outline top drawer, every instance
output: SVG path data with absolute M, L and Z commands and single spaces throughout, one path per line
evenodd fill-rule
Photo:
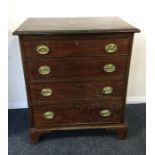
M 23 50 L 24 48 L 24 53 L 26 58 L 35 58 L 63 57 L 83 56 L 101 56 L 113 54 L 116 55 L 128 54 L 129 52 L 129 44 L 130 38 L 117 38 L 111 39 L 107 38 L 109 39 L 77 39 L 69 40 L 71 39 L 63 40 L 47 40 L 49 39 L 41 40 L 26 40 L 22 42 Z

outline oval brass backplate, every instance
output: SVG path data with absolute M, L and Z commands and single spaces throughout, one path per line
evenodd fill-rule
M 103 68 L 104 71 L 110 73 L 115 71 L 116 70 L 116 66 L 113 64 L 105 64 Z
M 102 92 L 104 94 L 111 94 L 113 92 L 113 88 L 110 86 L 105 86 L 107 87 L 103 87 Z
M 105 117 L 107 117 L 111 115 L 111 110 L 107 109 L 102 110 L 100 112 L 100 116 Z
M 118 47 L 116 43 L 109 43 L 105 45 L 105 51 L 108 53 L 115 53 L 118 49 Z
M 36 47 L 36 50 L 38 53 L 43 55 L 49 53 L 49 47 L 46 45 L 40 45 Z
M 50 67 L 45 65 L 41 65 L 43 66 L 40 66 L 38 70 L 39 74 L 44 75 L 46 75 L 50 73 L 51 71 Z
M 53 119 L 54 117 L 54 112 L 50 111 L 48 111 L 43 114 L 44 119 Z
M 40 92 L 42 96 L 47 96 L 45 97 L 50 96 L 54 93 L 53 92 L 51 88 L 50 88 L 45 88 L 41 89 L 41 92 Z

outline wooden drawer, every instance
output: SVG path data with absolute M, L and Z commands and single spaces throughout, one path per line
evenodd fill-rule
M 122 106 L 120 101 L 118 100 L 107 100 L 97 101 L 92 100 L 88 102 L 90 103 L 84 101 L 82 102 L 75 102 L 77 101 L 60 104 L 54 104 L 46 105 L 48 104 L 35 106 L 32 107 L 33 111 L 33 118 L 35 127 L 52 126 L 56 125 L 79 124 L 91 124 L 96 123 L 94 124 L 101 123 L 119 123 L 121 122 L 122 110 Z
M 85 58 L 73 59 L 75 58 L 69 59 L 54 59 L 50 60 L 30 61 L 26 63 L 27 75 L 29 76 L 29 80 L 31 81 L 44 80 L 50 80 L 55 78 L 59 78 L 86 77 L 97 77 L 116 76 L 125 76 L 127 69 L 128 61 L 128 57 L 124 56 L 118 58 L 116 57 L 111 57 L 89 58 Z M 112 72 L 107 72 L 104 70 L 104 66 L 108 65 L 106 64 L 112 64 L 115 66 L 115 70 Z M 46 75 L 42 75 L 42 73 L 39 73 L 40 68 L 44 66 L 50 68 L 50 70 Z
M 22 45 L 24 50 L 25 57 L 28 58 L 32 58 L 59 57 L 64 57 L 83 56 L 103 56 L 109 54 L 119 55 L 124 54 L 128 54 L 129 52 L 129 44 L 130 38 L 111 38 L 109 39 L 78 39 L 58 40 L 31 40 L 23 41 Z M 113 53 L 110 53 L 106 52 L 105 48 L 108 43 L 115 43 L 117 46 L 117 51 Z M 37 49 L 41 45 L 45 45 L 47 46 L 49 51 L 44 53 L 45 54 L 40 54 Z
M 64 82 L 52 83 L 44 83 L 40 84 L 40 83 L 30 85 L 31 99 L 33 101 L 44 101 L 63 100 L 70 100 L 75 99 L 73 100 L 82 99 L 80 100 L 85 99 L 85 100 L 92 99 L 100 99 L 118 97 L 122 97 L 124 93 L 124 81 L 114 80 L 106 80 L 108 81 L 98 82 L 70 82 L 62 83 Z

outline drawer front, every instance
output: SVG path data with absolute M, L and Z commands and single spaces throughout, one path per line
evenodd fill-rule
M 40 84 L 40 83 L 30 85 L 31 99 L 33 101 L 45 101 L 64 100 L 70 100 L 75 99 L 73 100 L 84 99 L 86 100 L 91 99 L 100 99 L 111 98 L 122 97 L 124 94 L 124 81 L 114 80 L 107 80 L 109 81 L 97 82 L 70 82 L 62 83 L 64 82 L 54 83 L 44 83 Z
M 123 56 L 121 57 L 109 57 L 91 58 L 67 59 L 54 59 L 46 61 L 35 61 L 28 62 L 26 63 L 26 67 L 30 81 L 45 80 L 50 80 L 55 78 L 82 77 L 97 77 L 116 76 L 124 76 L 127 70 L 128 58 L 129 57 Z M 110 65 L 110 66 L 107 65 L 111 64 Z
M 33 106 L 33 118 L 35 126 L 36 127 L 50 126 L 59 125 L 79 124 L 108 123 L 119 123 L 121 122 L 122 110 L 122 106 L 119 101 L 113 100 L 104 100 L 100 101 L 89 101 L 89 104 L 88 102 L 83 104 L 82 102 L 78 103 L 79 102 L 69 102 L 66 104 L 57 104 L 43 105 Z
M 24 41 L 22 45 L 25 53 L 25 56 L 28 58 L 32 58 L 55 57 L 64 57 L 83 56 L 101 56 L 111 54 L 117 55 L 124 54 L 128 54 L 129 50 L 129 44 L 130 38 L 116 38 L 114 39 L 92 39 L 82 40 L 78 39 L 68 40 L 36 40 Z M 111 50 L 111 48 L 117 48 L 116 50 Z M 113 44 L 109 44 L 112 43 L 114 43 Z M 114 45 L 116 46 L 114 47 L 113 45 Z M 109 50 L 109 51 L 107 50 L 108 48 Z

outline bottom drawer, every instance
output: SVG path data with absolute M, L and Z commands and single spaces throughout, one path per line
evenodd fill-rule
M 121 122 L 122 110 L 122 106 L 121 101 L 117 100 L 113 100 L 103 101 L 105 100 L 99 101 L 94 101 L 90 100 L 92 101 L 81 101 L 78 103 L 77 101 L 64 103 L 55 103 L 40 105 L 36 105 L 32 107 L 33 114 L 33 118 L 35 127 L 51 126 L 51 127 L 55 125 L 79 124 L 108 123 L 119 123 Z

